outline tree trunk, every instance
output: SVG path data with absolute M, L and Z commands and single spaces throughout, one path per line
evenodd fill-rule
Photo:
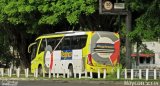
M 20 55 L 20 59 L 22 63 L 25 68 L 29 68 L 30 67 L 30 63 L 29 58 L 27 51 L 27 41 L 22 33 L 20 33 L 20 40 L 17 47 L 18 47 L 18 51 Z
M 30 59 L 28 55 L 27 48 L 28 48 L 27 41 L 29 40 L 27 40 L 25 35 L 27 34 L 22 31 L 15 28 L 8 28 L 10 29 L 6 29 L 9 34 L 7 35 L 9 35 L 10 45 L 14 47 L 17 51 L 19 54 L 20 58 L 20 62 L 19 67 L 20 65 L 20 64 L 25 68 L 30 68 Z
M 136 58 L 136 66 L 139 66 L 140 61 L 138 60 L 140 59 L 139 52 L 140 48 L 140 44 L 141 43 L 137 42 L 137 46 L 136 50 L 137 48 L 136 55 L 137 53 Z

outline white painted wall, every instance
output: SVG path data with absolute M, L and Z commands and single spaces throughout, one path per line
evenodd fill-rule
M 151 68 L 149 67 L 153 68 L 157 67 L 160 68 L 160 42 L 141 42 L 146 45 L 148 49 L 153 50 L 155 54 L 155 64 L 149 64 L 151 65 L 145 64 L 140 64 L 139 67 L 145 68 L 145 67 L 149 68 L 147 67 Z M 136 45 L 134 45 L 134 50 L 133 48 L 134 52 L 136 52 L 137 48 L 136 50 Z M 135 67 L 136 67 L 136 66 L 135 65 Z
M 155 55 L 155 64 L 158 64 L 156 65 L 160 64 L 160 43 L 158 42 L 143 42 L 143 44 L 146 44 L 147 48 L 154 51 Z

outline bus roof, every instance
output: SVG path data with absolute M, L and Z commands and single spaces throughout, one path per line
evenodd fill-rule
M 42 35 L 37 38 L 36 40 L 44 38 L 48 38 L 57 37 L 69 36 L 80 35 L 84 35 L 88 32 L 93 32 L 91 33 L 98 32 L 102 32 L 100 31 L 61 31 L 63 32 L 58 32 L 47 34 Z M 105 31 L 105 32 L 109 32 L 107 31 Z M 112 33 L 112 32 L 111 31 L 111 33 Z M 103 31 L 103 32 L 104 32 L 104 31 Z
M 58 32 L 47 34 L 42 35 L 37 38 L 36 40 L 44 38 L 59 37 L 67 36 L 80 35 L 85 35 L 87 31 L 61 31 L 63 32 Z

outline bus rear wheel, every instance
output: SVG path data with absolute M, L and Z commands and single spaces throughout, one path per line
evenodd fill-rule
M 69 71 L 69 77 L 71 77 L 71 79 L 74 75 L 73 70 L 73 66 L 71 65 L 68 67 Z
M 39 65 L 38 68 L 38 75 L 43 76 L 43 70 L 41 65 Z

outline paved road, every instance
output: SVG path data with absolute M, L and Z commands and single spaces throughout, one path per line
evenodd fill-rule
M 102 81 L 94 80 L 17 80 L 19 81 L 13 80 L 0 80 L 0 86 L 160 86 L 160 81 L 104 81 L 100 80 Z
M 125 84 L 121 81 L 95 81 L 91 80 L 93 81 L 87 80 L 76 80 L 72 81 L 68 80 L 33 80 L 35 81 L 31 80 L 27 81 L 27 80 L 16 81 L 14 80 L 4 80 L 0 82 L 1 83 L 0 86 L 122 86 Z

